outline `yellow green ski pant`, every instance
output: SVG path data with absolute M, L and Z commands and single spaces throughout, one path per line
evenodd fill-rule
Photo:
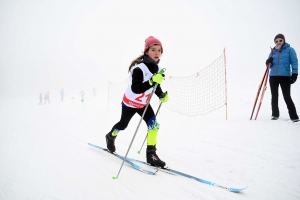
M 147 145 L 149 145 L 153 146 L 157 144 L 157 137 L 158 129 L 154 130 L 148 130 L 147 141 Z

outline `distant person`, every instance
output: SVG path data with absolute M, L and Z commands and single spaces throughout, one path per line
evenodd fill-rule
M 42 105 L 42 99 L 43 101 L 42 94 L 43 93 L 40 93 L 39 98 L 40 102 L 39 100 L 39 105 Z
M 93 94 L 95 98 L 96 96 L 96 92 L 97 92 L 96 88 L 93 88 Z
M 84 98 L 85 92 L 84 94 L 83 89 L 80 93 L 81 98 L 81 102 L 84 102 Z
M 63 101 L 64 97 L 64 89 L 61 89 L 60 93 L 61 95 L 61 101 Z
M 291 84 L 294 84 L 296 82 L 298 74 L 298 61 L 296 53 L 294 49 L 287 43 L 283 34 L 277 34 L 274 39 L 274 41 L 276 46 L 274 47 L 269 55 L 269 57 L 266 61 L 266 65 L 270 64 L 271 69 L 269 74 L 270 78 L 269 78 L 271 94 L 272 116 L 271 120 L 277 120 L 280 115 L 278 104 L 278 89 L 280 85 L 285 102 L 287 106 L 290 118 L 294 122 L 298 122 L 299 118 L 297 114 L 296 108 L 291 97 Z
M 49 104 L 50 102 L 50 98 L 49 93 L 48 91 L 44 98 L 45 102 L 44 100 L 44 104 L 46 104 L 47 100 Z
M 130 83 L 123 97 L 121 119 L 112 128 L 110 132 L 106 134 L 107 149 L 111 152 L 116 152 L 115 144 L 115 140 L 119 132 L 127 127 L 132 117 L 137 113 L 142 116 L 148 102 L 154 86 L 158 84 L 155 94 L 159 97 L 161 102 L 167 102 L 169 98 L 167 93 L 163 93 L 160 85 L 164 79 L 164 75 L 159 73 L 161 68 L 158 65 L 161 56 L 163 52 L 163 48 L 160 41 L 152 36 L 150 36 L 145 40 L 144 53 L 133 61 L 132 62 L 129 68 L 130 79 Z M 146 157 L 147 163 L 153 166 L 164 168 L 166 163 L 160 159 L 156 153 L 157 136 L 160 125 L 157 121 L 153 109 L 150 104 L 149 104 L 147 109 L 143 118 L 148 127 Z

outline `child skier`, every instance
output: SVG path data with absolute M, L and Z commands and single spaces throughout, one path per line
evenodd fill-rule
M 162 103 L 167 102 L 169 98 L 167 92 L 163 93 L 160 85 L 164 79 L 164 75 L 159 73 L 161 68 L 158 65 L 163 50 L 162 43 L 157 39 L 150 35 L 145 41 L 144 54 L 133 60 L 129 68 L 130 78 L 130 83 L 123 97 L 122 106 L 122 112 L 120 121 L 113 126 L 111 130 L 106 136 L 107 149 L 111 152 L 116 152 L 115 144 L 115 140 L 120 130 L 124 130 L 128 125 L 132 117 L 137 112 L 141 117 L 148 102 L 154 86 L 158 83 L 155 93 L 159 98 Z M 157 134 L 160 126 L 157 121 L 153 110 L 150 103 L 143 118 L 148 127 L 146 157 L 147 161 L 150 165 L 163 168 L 165 166 L 165 162 L 160 159 L 156 154 Z

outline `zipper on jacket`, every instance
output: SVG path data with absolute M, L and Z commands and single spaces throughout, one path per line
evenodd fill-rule
M 278 51 L 278 65 L 276 69 L 276 76 L 278 76 L 278 69 L 280 65 L 280 51 Z

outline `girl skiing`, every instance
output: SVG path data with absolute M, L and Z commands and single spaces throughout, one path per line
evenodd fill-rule
M 162 103 L 167 102 L 169 98 L 167 93 L 162 92 L 160 85 L 164 79 L 164 75 L 157 72 L 161 69 L 158 65 L 163 50 L 162 43 L 157 38 L 150 36 L 145 41 L 144 54 L 133 60 L 129 67 L 130 79 L 129 85 L 125 92 L 122 102 L 122 112 L 120 121 L 113 126 L 111 130 L 106 136 L 107 149 L 111 152 L 116 152 L 115 144 L 115 140 L 120 130 L 124 130 L 128 125 L 132 117 L 137 112 L 141 117 L 147 104 L 154 86 L 158 83 L 155 93 L 159 98 Z M 157 134 L 159 130 L 159 125 L 151 105 L 149 105 L 143 118 L 148 127 L 146 155 L 147 163 L 153 166 L 164 167 L 166 163 L 160 159 L 156 154 Z

